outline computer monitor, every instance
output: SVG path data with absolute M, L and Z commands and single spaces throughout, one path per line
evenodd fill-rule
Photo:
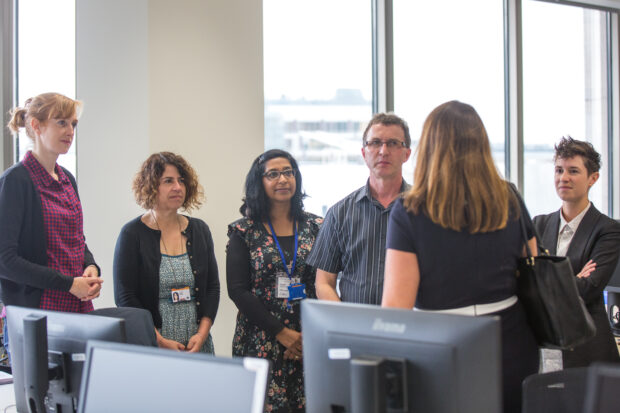
M 79 401 L 78 413 L 192 412 L 236 412 L 263 413 L 269 373 L 269 363 L 266 359 L 246 358 L 221 358 L 206 354 L 177 352 L 165 349 L 150 348 L 126 344 L 120 344 L 91 341 L 88 345 L 86 362 Z
M 396 412 L 489 413 L 501 411 L 501 359 L 499 318 L 490 316 L 472 317 L 397 309 L 387 309 L 370 305 L 328 302 L 307 299 L 302 302 L 301 317 L 303 336 L 306 406 L 307 413 L 352 412 Z
M 606 287 L 606 290 L 613 293 L 620 293 L 620 260 L 619 260 L 613 273 L 611 278 Z M 620 220 L 615 220 L 619 222 L 620 222 Z
M 607 291 L 616 293 L 620 293 L 620 259 L 613 273 L 611 278 L 606 287 Z
M 588 375 L 586 385 L 586 393 L 583 413 L 601 413 L 616 412 L 620 411 L 620 365 L 608 363 L 595 363 L 588 367 Z
M 121 342 L 125 342 L 125 322 L 121 319 L 80 314 L 59 312 L 13 306 L 7 306 L 7 319 L 17 412 L 56 412 L 71 413 L 76 411 L 87 340 L 94 339 Z

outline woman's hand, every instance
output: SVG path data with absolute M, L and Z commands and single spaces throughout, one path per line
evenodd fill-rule
M 176 341 L 164 338 L 156 328 L 155 330 L 157 343 L 159 348 L 171 349 L 172 350 L 179 351 L 183 351 L 186 349 L 184 345 Z
M 97 278 L 99 277 L 99 273 L 97 267 L 94 265 L 90 265 L 85 268 L 83 272 L 82 277 L 91 278 Z
M 87 278 L 99 278 L 99 272 L 96 266 L 94 265 L 89 265 L 89 266 L 85 268 L 82 277 Z M 100 293 L 100 287 L 101 289 L 100 285 L 99 288 L 90 295 L 88 297 L 82 298 L 82 301 L 88 301 L 96 298 L 99 297 Z
M 293 353 L 288 349 L 286 349 L 283 355 L 283 359 L 286 360 L 296 360 L 300 361 L 302 357 L 293 355 Z
M 285 327 L 276 335 L 276 339 L 286 348 L 284 356 L 285 359 L 291 358 L 298 359 L 302 356 L 302 337 L 301 333 L 291 329 Z
M 101 287 L 103 280 L 98 277 L 75 277 L 69 292 L 75 296 L 83 301 L 86 301 L 99 295 Z
M 166 339 L 162 337 L 162 339 L 158 341 L 158 347 L 178 351 L 182 351 L 186 350 L 186 347 L 182 344 L 176 341 L 168 339 Z
M 199 333 L 194 334 L 189 340 L 185 350 L 189 352 L 199 352 L 207 338 L 207 336 Z
M 579 278 L 584 278 L 589 277 L 592 272 L 596 269 L 596 263 L 591 260 L 589 260 L 584 266 L 582 270 L 576 275 Z

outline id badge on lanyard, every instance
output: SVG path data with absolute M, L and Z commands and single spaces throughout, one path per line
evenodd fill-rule
M 276 273 L 276 297 L 280 299 L 298 300 L 306 298 L 305 289 L 305 285 L 299 277 L 291 277 L 295 270 L 298 248 L 298 241 L 297 222 L 294 223 L 294 251 L 293 260 L 290 267 L 287 265 L 282 248 L 281 248 L 273 227 L 270 220 L 268 218 L 268 223 L 273 237 L 280 255 L 285 271 Z
M 187 287 L 179 288 L 175 288 L 171 289 L 171 299 L 173 303 L 183 302 L 186 301 L 190 301 L 191 299 L 190 289 L 187 285 Z

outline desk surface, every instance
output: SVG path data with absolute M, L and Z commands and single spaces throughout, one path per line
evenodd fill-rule
M 15 405 L 15 399 L 14 395 L 13 384 L 5 384 L 0 386 L 0 413 L 16 413 L 17 411 Z M 10 408 L 6 408 L 10 406 Z

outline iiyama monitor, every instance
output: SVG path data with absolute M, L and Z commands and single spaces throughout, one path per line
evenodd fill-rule
M 308 413 L 353 412 L 459 413 L 500 412 L 502 408 L 500 326 L 499 318 L 488 316 L 474 317 L 395 309 L 388 309 L 370 305 L 303 300 L 301 313 L 305 379 L 306 408 Z

